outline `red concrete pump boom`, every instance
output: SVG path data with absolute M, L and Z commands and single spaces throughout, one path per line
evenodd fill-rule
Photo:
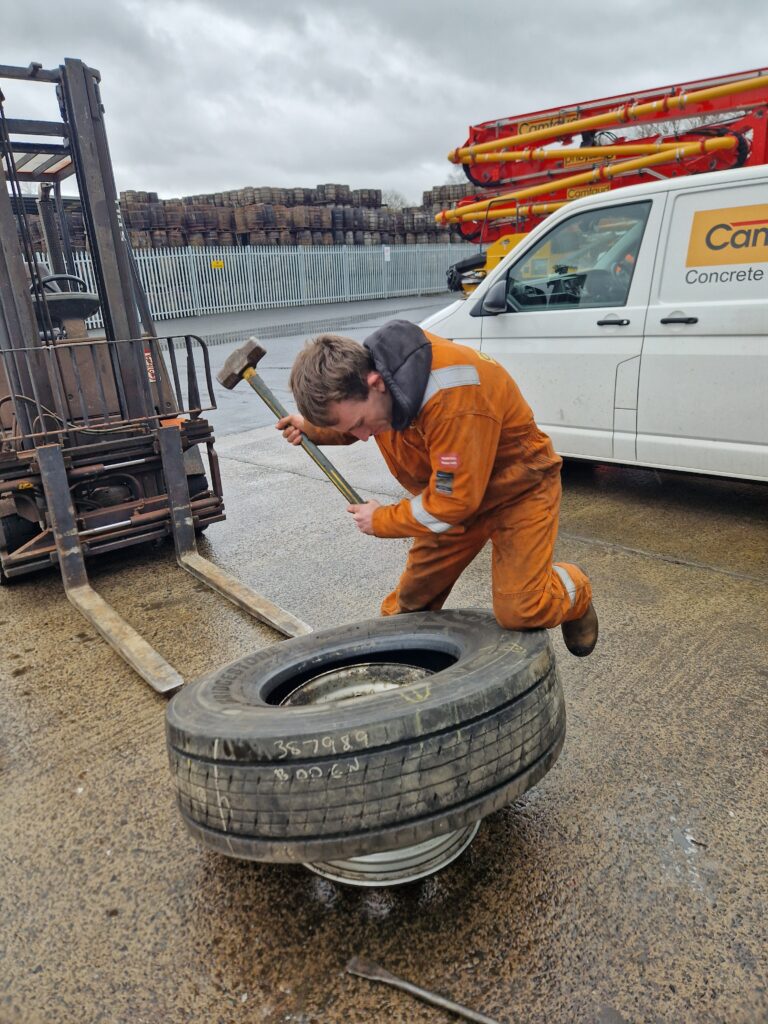
M 440 211 L 437 222 L 450 223 L 467 241 L 491 243 L 506 235 L 528 232 L 553 210 L 576 198 L 661 177 L 672 177 L 768 162 L 768 67 L 508 117 L 471 126 L 465 144 L 449 153 L 449 160 L 462 166 L 469 181 L 487 192 L 461 200 L 454 209 Z

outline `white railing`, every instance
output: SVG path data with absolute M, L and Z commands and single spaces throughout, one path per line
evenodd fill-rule
M 454 263 L 480 250 L 469 244 L 433 245 L 300 247 L 193 247 L 158 250 L 134 250 L 135 260 L 154 320 L 254 309 L 261 309 L 447 292 L 445 271 Z M 77 272 L 93 291 L 97 290 L 88 252 L 74 253 Z M 99 316 L 88 321 L 89 326 L 101 326 Z

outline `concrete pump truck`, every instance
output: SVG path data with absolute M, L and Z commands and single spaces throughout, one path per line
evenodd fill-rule
M 447 159 L 462 168 L 468 180 L 483 191 L 438 214 L 437 222 L 451 225 L 464 240 L 485 245 L 485 251 L 455 264 L 448 272 L 449 290 L 471 291 L 520 239 L 551 213 L 575 199 L 649 181 L 768 163 L 768 69 L 763 68 L 624 94 L 502 118 L 471 126 L 465 143 L 450 152 Z

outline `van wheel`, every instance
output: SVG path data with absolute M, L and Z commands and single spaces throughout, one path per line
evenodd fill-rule
M 277 862 L 312 862 L 320 872 L 356 885 L 410 881 L 445 866 L 473 836 L 477 821 L 521 795 L 545 775 L 557 759 L 565 734 L 565 707 L 547 631 L 515 632 L 503 630 L 488 611 L 421 612 L 360 622 L 281 642 L 182 689 L 167 707 L 166 732 L 171 771 L 182 816 L 192 835 L 208 848 L 232 857 Z M 333 868 L 339 860 L 352 863 L 351 878 Z M 404 848 L 421 847 L 413 858 L 404 857 Z M 358 863 L 365 856 L 375 861 L 374 868 Z

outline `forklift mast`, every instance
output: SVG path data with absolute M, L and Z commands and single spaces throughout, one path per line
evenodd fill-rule
M 99 91 L 99 72 L 69 58 L 59 69 L 0 67 L 0 77 L 54 87 L 62 121 L 46 122 L 9 117 L 0 102 L 0 239 L 3 253 L 0 264 L 0 570 L 6 579 L 50 565 L 55 548 L 34 453 L 43 443 L 60 444 L 71 476 L 74 506 L 83 528 L 87 555 L 155 539 L 169 530 L 169 514 L 162 515 L 165 486 L 157 448 L 157 431 L 164 422 L 178 421 L 192 490 L 198 530 L 223 516 L 223 502 L 211 428 L 201 414 L 214 406 L 206 346 L 195 337 L 158 339 L 136 274 L 120 216 Z M 96 290 L 93 294 L 76 272 L 61 195 L 61 182 L 73 177 L 79 193 Z M 22 185 L 32 181 L 40 187 L 38 206 L 47 250 L 47 263 L 32 248 Z M 105 328 L 99 334 L 86 329 L 86 319 L 99 311 Z M 197 359 L 208 384 L 207 406 L 200 400 Z M 200 452 L 200 444 L 208 450 L 210 488 Z M 151 530 L 143 518 L 153 515 Z
M 168 692 L 184 681 L 88 586 L 85 559 L 173 536 L 181 566 L 246 610 L 290 635 L 309 628 L 224 573 L 197 553 L 194 535 L 225 516 L 212 427 L 202 414 L 216 408 L 208 354 L 203 340 L 193 335 L 158 338 L 123 228 L 105 129 L 99 72 L 79 60 L 68 59 L 58 68 L 0 66 L 0 89 L 3 79 L 55 90 L 61 121 L 42 121 L 11 117 L 0 90 L 0 583 L 58 564 L 69 599 L 157 691 Z M 77 185 L 96 288 L 92 293 L 77 272 L 60 188 L 67 178 Z M 27 213 L 31 198 L 24 194 L 25 182 L 39 186 L 37 206 L 45 242 L 46 256 L 34 251 Z M 87 320 L 99 312 L 104 330 L 88 330 Z

